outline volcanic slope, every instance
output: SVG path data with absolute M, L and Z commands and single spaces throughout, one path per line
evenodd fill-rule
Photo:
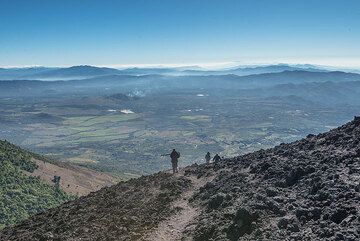
M 310 135 L 306 138 L 289 144 L 282 144 L 271 149 L 259 151 L 249 154 L 207 165 L 194 165 L 183 169 L 175 175 L 164 172 L 131 180 L 114 186 L 105 188 L 32 217 L 16 226 L 4 229 L 0 235 L 0 240 L 193 240 L 197 241 L 208 240 L 360 240 L 360 192 L 360 118 L 356 117 L 352 122 L 323 134 Z

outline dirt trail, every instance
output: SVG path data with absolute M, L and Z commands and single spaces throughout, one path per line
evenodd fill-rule
M 187 226 L 191 225 L 191 222 L 199 215 L 200 211 L 198 207 L 195 207 L 189 204 L 189 199 L 192 195 L 198 191 L 200 187 L 204 186 L 205 184 L 213 179 L 213 177 L 203 177 L 199 179 L 194 176 L 187 177 L 191 180 L 193 185 L 191 189 L 183 193 L 179 199 L 172 204 L 173 208 L 181 210 L 159 224 L 156 229 L 152 230 L 143 240 L 148 241 L 167 241 L 190 240 L 183 236 L 183 232 Z M 184 171 L 180 171 L 177 175 L 184 175 Z

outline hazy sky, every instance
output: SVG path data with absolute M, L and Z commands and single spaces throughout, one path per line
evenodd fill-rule
M 312 63 L 343 66 L 360 66 L 360 0 L 178 0 L 120 0 L 116 1 L 104 0 L 42 0 L 0 0 L 0 66 L 29 66 L 33 65 L 64 66 L 84 64 L 112 66 L 147 64 L 177 64 L 184 65 L 201 64 L 213 65 L 234 62 L 242 64 L 287 62 L 292 63 Z

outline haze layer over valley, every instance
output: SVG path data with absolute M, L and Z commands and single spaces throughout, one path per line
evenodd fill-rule
M 6 139 L 19 145 L 59 160 L 74 163 L 127 178 L 170 168 L 169 159 L 160 156 L 175 148 L 181 151 L 181 166 L 203 162 L 203 157 L 207 151 L 229 157 L 271 147 L 284 142 L 289 142 L 302 138 L 308 134 L 326 131 L 349 120 L 358 113 L 360 102 L 360 74 L 334 71 L 307 65 L 301 66 L 282 65 L 245 67 L 222 70 L 207 70 L 176 68 L 144 68 L 122 69 L 101 68 L 90 66 L 78 66 L 64 68 L 1 69 L 0 86 L 0 139 Z

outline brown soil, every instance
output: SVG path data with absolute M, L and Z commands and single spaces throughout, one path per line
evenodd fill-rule
M 82 167 L 66 163 L 61 163 L 57 165 L 51 163 L 33 159 L 39 167 L 32 173 L 25 172 L 26 175 L 33 176 L 39 176 L 42 180 L 51 185 L 55 185 L 52 181 L 55 175 L 61 177 L 60 185 L 62 190 L 66 191 L 65 192 L 79 196 L 83 196 L 100 189 L 103 187 L 113 185 L 119 181 L 116 178 L 108 174 L 99 172 Z

